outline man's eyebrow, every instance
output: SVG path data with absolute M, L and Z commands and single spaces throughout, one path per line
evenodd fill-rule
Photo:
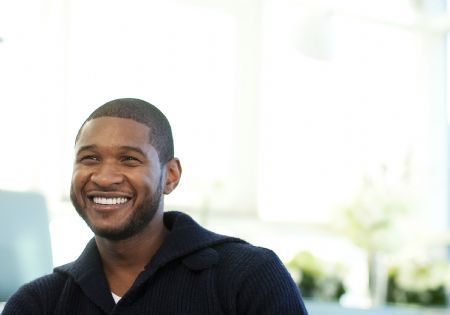
M 125 151 L 132 151 L 145 156 L 145 154 L 143 150 L 137 147 L 129 146 L 119 146 L 120 150 Z
M 127 152 L 131 151 L 145 156 L 146 155 L 143 150 L 138 147 L 130 146 L 118 146 L 118 149 L 123 152 Z M 78 154 L 84 151 L 88 151 L 91 150 L 93 151 L 98 150 L 98 146 L 96 145 L 84 145 L 86 146 L 81 146 L 77 151 L 76 153 Z
M 84 145 L 86 146 L 81 146 L 77 151 L 76 153 L 78 154 L 83 151 L 92 150 L 96 150 L 97 148 L 97 146 L 95 145 Z

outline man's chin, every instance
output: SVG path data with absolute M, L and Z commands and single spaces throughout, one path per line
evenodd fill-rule
M 103 227 L 96 224 L 92 222 L 92 221 L 87 214 L 87 211 L 81 207 L 77 203 L 73 203 L 74 207 L 79 215 L 87 225 L 94 234 L 96 236 L 104 238 L 111 240 L 123 240 L 128 238 L 132 236 L 135 232 L 129 227 L 131 226 L 125 227 Z
M 96 237 L 98 237 L 106 239 L 113 241 L 117 241 L 124 240 L 130 237 L 131 237 L 131 235 L 127 233 L 128 234 L 125 234 L 121 232 L 106 230 L 93 230 L 94 233 Z
M 90 225 L 88 222 L 88 225 L 92 231 L 95 235 L 95 236 L 103 238 L 114 241 L 124 240 L 129 238 L 133 236 L 135 233 L 135 231 L 129 229 L 107 228 L 101 228 L 96 226 Z
M 147 218 L 144 220 L 136 220 L 136 218 L 130 218 L 125 222 L 120 225 L 116 226 L 101 226 L 92 221 L 87 218 L 83 218 L 89 227 L 96 236 L 110 240 L 114 241 L 125 240 L 130 238 L 140 233 L 150 222 L 152 218 Z
M 124 224 L 117 226 L 105 224 L 101 224 L 100 222 L 96 222 L 87 216 L 84 212 L 79 212 L 80 215 L 90 229 L 94 234 L 95 236 L 111 240 L 122 240 L 130 237 L 133 233 L 129 224 Z

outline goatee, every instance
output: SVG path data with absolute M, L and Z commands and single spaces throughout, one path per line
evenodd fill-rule
M 89 218 L 85 210 L 76 199 L 76 196 L 74 191 L 73 184 L 71 185 L 70 196 L 72 203 L 77 212 L 97 237 L 98 236 L 114 241 L 127 239 L 141 232 L 152 220 L 158 210 L 162 196 L 162 174 L 161 174 L 157 188 L 152 196 L 147 196 L 140 205 L 137 205 L 133 212 L 124 223 L 119 226 L 112 228 L 102 228 L 94 224 Z

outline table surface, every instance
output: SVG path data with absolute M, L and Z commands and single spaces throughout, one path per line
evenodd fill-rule
M 305 303 L 310 315 L 450 315 L 450 308 L 427 308 L 399 306 L 392 306 L 390 305 L 377 307 L 366 309 L 346 308 L 336 303 L 307 300 L 306 299 Z
M 337 303 L 323 302 L 307 300 L 305 302 L 307 308 L 310 315 L 450 315 L 450 308 L 446 309 L 438 309 L 416 308 L 408 308 L 392 306 L 386 306 L 369 309 L 365 309 L 347 308 L 341 306 Z M 4 302 L 0 302 L 0 314 L 3 309 L 6 303 Z

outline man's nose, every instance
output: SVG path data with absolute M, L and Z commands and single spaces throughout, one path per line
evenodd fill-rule
M 103 163 L 105 164 L 100 165 L 96 171 L 92 173 L 91 177 L 91 181 L 98 185 L 99 186 L 103 187 L 107 187 L 113 185 L 122 183 L 123 179 L 123 176 L 117 167 L 108 163 Z

